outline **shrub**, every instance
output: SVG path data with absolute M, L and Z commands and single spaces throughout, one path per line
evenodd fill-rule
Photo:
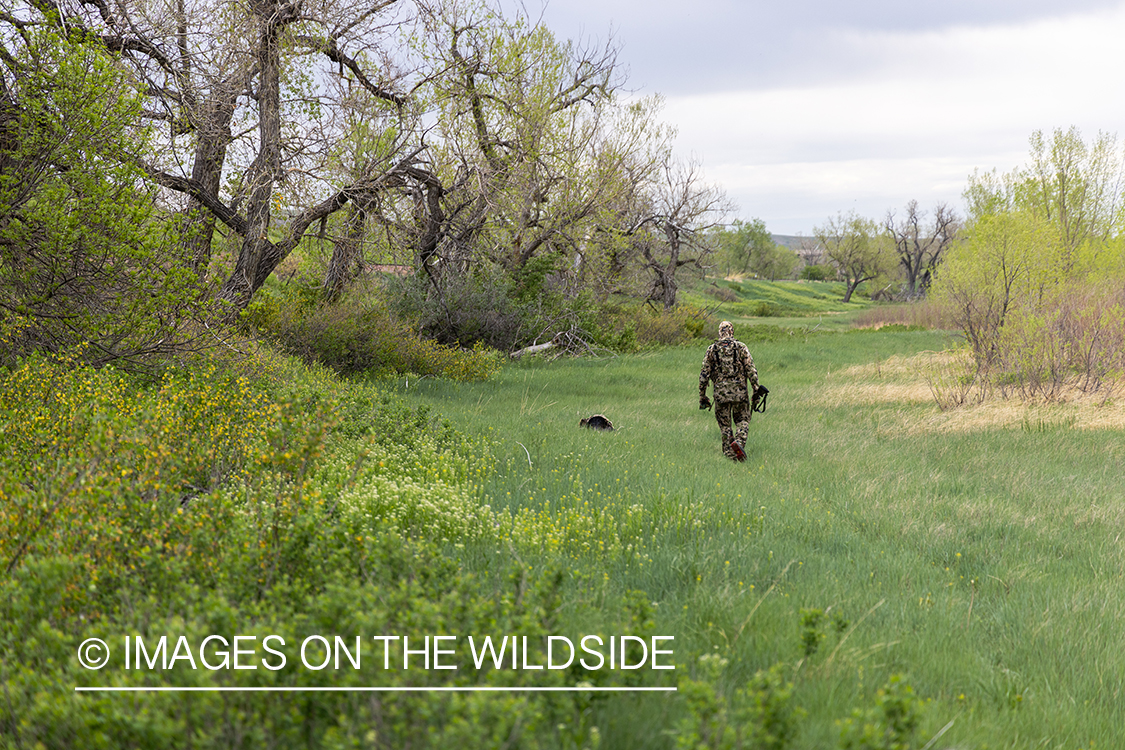
M 765 301 L 758 301 L 753 308 L 753 315 L 757 317 L 778 317 L 780 313 L 779 309 L 772 303 Z
M 576 672 L 384 670 L 380 659 L 364 659 L 365 670 L 316 671 L 298 668 L 294 648 L 310 633 L 519 633 L 535 644 L 556 631 L 564 575 L 519 564 L 481 582 L 445 554 L 451 544 L 500 535 L 500 526 L 478 498 L 478 480 L 489 464 L 484 448 L 365 384 L 343 382 L 326 371 L 265 350 L 230 367 L 207 357 L 169 368 L 157 382 L 57 358 L 35 357 L 0 378 L 0 653 L 4 687 L 3 725 L 12 746 L 136 748 L 255 746 L 497 747 L 512 743 L 567 747 L 597 744 L 588 696 L 504 694 L 393 694 L 367 701 L 336 692 L 273 699 L 235 693 L 151 694 L 137 701 L 74 691 L 75 685 L 223 687 L 323 687 L 461 685 L 510 686 L 523 680 L 549 686 L 573 682 Z M 209 634 L 283 637 L 289 665 L 277 670 L 188 669 L 183 660 L 163 671 L 123 669 L 119 650 L 111 667 L 93 676 L 74 659 L 78 644 L 90 636 L 109 640 L 126 633 L 152 642 L 183 636 L 196 646 Z M 612 631 L 638 627 L 631 601 L 608 598 L 584 606 Z M 626 678 L 604 671 L 581 675 L 599 685 L 613 685 Z M 564 721 L 570 723 L 566 743 L 545 741 Z M 222 469 L 213 484 L 194 487 L 211 467 Z
M 875 305 L 860 312 L 855 319 L 855 326 L 862 328 L 875 328 L 885 330 L 898 330 L 886 327 L 894 325 L 902 326 L 906 330 L 937 329 L 950 329 L 953 324 L 943 306 L 929 299 L 924 299 L 914 302 L 899 304 L 885 304 Z
M 723 302 L 734 302 L 738 300 L 738 294 L 732 288 L 721 286 L 713 283 L 705 289 L 707 294 Z
M 258 295 L 261 299 L 249 308 L 244 322 L 276 337 L 284 348 L 308 361 L 319 362 L 342 374 L 400 372 L 446 377 L 460 381 L 485 380 L 497 373 L 501 367 L 502 356 L 479 341 L 469 350 L 446 346 L 419 336 L 398 320 L 371 294 L 361 289 L 334 304 L 297 304 L 289 308 L 275 295 Z
M 836 278 L 835 270 L 828 266 L 823 265 L 811 264 L 804 267 L 800 274 L 800 278 L 813 281 L 826 281 Z
M 536 274 L 530 274 L 518 285 L 500 272 L 479 269 L 471 275 L 443 279 L 441 294 L 436 293 L 428 277 L 420 276 L 386 279 L 386 289 L 391 310 L 400 319 L 414 321 L 422 333 L 444 345 L 467 347 L 481 340 L 489 347 L 502 351 L 511 351 L 521 347 L 543 331 L 543 312 L 555 309 L 557 300 L 530 294 L 527 287 L 542 288 L 542 279 Z
M 851 717 L 841 722 L 841 732 L 840 747 L 844 750 L 908 750 L 913 746 L 913 738 L 919 721 L 922 705 L 921 701 L 915 697 L 911 686 L 903 682 L 902 675 L 891 675 L 887 683 L 877 691 L 875 708 L 864 710 L 855 709 Z
M 81 43 L 82 34 L 63 37 L 34 25 L 18 36 L 0 67 L 6 71 L 0 145 L 0 315 L 0 365 L 13 366 L 17 358 L 35 352 L 68 352 L 96 365 L 116 361 L 138 369 L 176 349 L 191 336 L 190 322 L 201 314 L 199 279 L 186 262 L 171 223 L 157 213 L 153 194 L 139 187 L 143 176 L 137 164 L 148 154 L 148 134 L 131 126 L 143 109 L 127 78 L 100 45 Z
M 715 653 L 702 655 L 698 661 L 697 678 L 680 678 L 679 691 L 686 709 L 686 716 L 679 721 L 674 732 L 677 747 L 687 750 L 756 748 L 762 750 L 784 750 L 796 735 L 797 722 L 804 713 L 792 704 L 793 684 L 783 678 L 784 665 L 776 664 L 768 670 L 758 670 L 745 686 L 736 690 L 732 696 L 727 696 L 720 686 L 729 660 Z
M 711 321 L 708 312 L 690 305 L 682 304 L 670 311 L 654 313 L 650 308 L 640 307 L 629 320 L 635 325 L 637 343 L 641 347 L 678 345 L 693 339 L 705 337 L 707 328 Z

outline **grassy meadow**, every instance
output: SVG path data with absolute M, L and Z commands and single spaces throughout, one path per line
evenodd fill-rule
M 723 460 L 713 417 L 695 406 L 701 346 L 627 357 L 515 364 L 492 381 L 474 384 L 398 379 L 395 389 L 490 441 L 498 468 L 481 486 L 487 501 L 519 518 L 550 516 L 555 535 L 519 547 L 529 565 L 561 564 L 569 573 L 571 602 L 639 588 L 655 603 L 658 629 L 674 635 L 679 678 L 707 673 L 698 656 L 714 653 L 727 663 L 709 677 L 728 691 L 775 664 L 794 687 L 790 702 L 805 711 L 792 742 L 795 747 L 835 747 L 846 725 L 885 721 L 891 675 L 911 688 L 918 725 L 907 747 L 1115 747 L 1125 740 L 1125 719 L 1118 708 L 1125 670 L 1121 536 L 1125 495 L 1120 425 L 1086 430 L 1087 422 L 1121 410 L 1117 406 L 983 407 L 940 413 L 931 397 L 925 371 L 949 339 L 936 332 L 773 333 L 764 336 L 741 326 L 735 333 L 752 344 L 761 382 L 772 389 L 767 413 L 753 417 L 745 465 Z M 659 726 L 675 698 L 643 697 L 644 726 Z M 506 552 L 486 546 L 466 551 L 466 565 L 485 572 Z M 601 412 L 615 422 L 613 434 L 578 429 L 579 417 Z M 613 747 L 652 746 L 659 734 L 613 732 Z
M 857 294 L 848 304 L 840 302 L 845 288 L 842 282 L 798 281 L 768 281 L 750 278 L 707 278 L 689 281 L 682 299 L 700 306 L 712 309 L 714 316 L 752 324 L 764 318 L 773 324 L 788 327 L 807 327 L 819 330 L 843 330 L 850 326 L 855 317 L 871 307 L 870 300 Z
M 723 459 L 713 414 L 697 409 L 696 386 L 705 342 L 614 357 L 523 359 L 476 383 L 407 374 L 383 379 L 344 378 L 263 347 L 172 363 L 154 378 L 35 357 L 3 375 L 0 400 L 0 748 L 370 747 L 693 748 L 1111 748 L 1125 741 L 1120 702 L 1125 662 L 1121 544 L 1125 410 L 1107 393 L 1045 406 L 999 401 L 942 411 L 935 404 L 930 373 L 950 373 L 950 334 L 898 325 L 848 330 L 842 323 L 872 309 L 834 310 L 826 284 L 820 302 L 793 326 L 728 311 L 771 393 L 767 412 L 753 418 L 744 465 Z M 672 636 L 674 670 L 402 670 L 366 660 L 363 668 L 301 669 L 294 649 L 311 633 L 363 637 L 375 634 L 518 634 L 540 644 L 551 635 Z M 199 668 L 186 654 L 221 661 L 204 637 L 241 635 L 260 645 L 269 634 L 283 639 L 291 659 L 276 669 Z M 353 688 L 560 686 L 588 683 L 598 687 L 677 687 L 675 693 L 366 693 Z M 169 666 L 122 666 L 119 643 L 126 636 L 168 641 Z M 99 672 L 78 663 L 78 645 L 93 636 L 109 642 L 117 660 Z M 94 684 L 134 690 L 188 685 L 203 692 L 78 693 L 75 686 Z M 617 428 L 608 434 L 579 428 L 579 419 L 605 413 Z M 281 688 L 275 695 L 220 691 Z

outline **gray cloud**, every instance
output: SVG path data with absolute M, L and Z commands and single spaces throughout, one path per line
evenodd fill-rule
M 560 38 L 604 40 L 611 30 L 622 47 L 620 61 L 630 69 L 629 85 L 641 95 L 658 93 L 668 97 L 664 120 L 678 128 L 677 152 L 700 157 L 708 176 L 741 206 L 740 216 L 763 218 L 773 232 L 803 234 L 839 211 L 855 210 L 876 218 L 914 198 L 928 208 L 940 201 L 958 204 L 968 177 L 975 169 L 1009 171 L 1025 161 L 1030 133 L 1077 125 L 1088 138 L 1102 130 L 1115 131 L 1125 119 L 1125 102 L 1115 95 L 1125 84 L 1125 1 L 1073 0 L 1062 9 L 1056 0 L 947 0 L 941 4 L 878 0 L 860 3 L 699 0 L 690 4 L 665 0 L 551 0 L 542 17 Z M 529 15 L 538 16 L 539 6 L 528 6 Z
M 1063 8 L 1056 0 L 946 0 L 942 3 L 893 0 L 868 0 L 864 2 L 800 1 L 676 0 L 554 0 L 542 8 L 533 1 L 526 8 L 533 17 L 542 11 L 544 21 L 562 37 L 606 38 L 611 30 L 623 47 L 622 59 L 630 69 L 630 82 L 644 91 L 673 94 L 792 85 L 810 81 L 837 80 L 861 72 L 872 63 L 840 40 L 850 33 L 941 31 L 949 28 L 1020 24 L 1120 6 L 1120 0 L 1069 0 Z

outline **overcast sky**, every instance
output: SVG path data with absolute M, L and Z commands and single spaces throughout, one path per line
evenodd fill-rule
M 1077 126 L 1089 141 L 1100 131 L 1125 136 L 1125 0 L 943 0 L 939 3 L 902 0 L 553 0 L 524 0 L 528 14 L 542 19 L 560 38 L 605 40 L 610 33 L 621 45 L 620 61 L 629 68 L 628 85 L 642 95 L 660 93 L 667 99 L 662 119 L 678 129 L 677 151 L 701 161 L 709 181 L 720 184 L 739 207 L 739 217 L 763 219 L 774 234 L 805 234 L 834 214 L 853 210 L 877 220 L 914 198 L 927 210 L 942 200 L 961 208 L 961 194 L 973 169 L 1008 171 L 1026 162 L 1030 133 Z

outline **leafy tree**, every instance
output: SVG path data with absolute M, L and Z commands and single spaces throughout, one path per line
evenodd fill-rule
M 1035 131 L 1030 138 L 1031 164 L 1017 173 L 1015 202 L 1021 207 L 1053 227 L 1056 236 L 1053 241 L 1065 272 L 1074 268 L 1080 248 L 1087 242 L 1103 243 L 1122 230 L 1125 181 L 1125 160 L 1115 137 L 1101 133 L 1088 145 L 1076 127 L 1064 131 L 1057 128 L 1049 139 L 1040 131 Z
M 358 2 L 255 0 L 247 5 L 221 0 L 136 2 L 129 0 L 114 4 L 41 0 L 26 9 L 27 18 L 9 23 L 51 26 L 68 38 L 98 42 L 131 70 L 145 101 L 143 118 L 168 125 L 145 155 L 137 154 L 151 180 L 181 196 L 183 236 L 194 267 L 203 268 L 209 261 L 215 219 L 238 237 L 238 257 L 218 292 L 230 318 L 241 310 L 280 262 L 295 248 L 308 229 L 358 199 L 371 195 L 386 172 L 402 166 L 400 153 L 370 161 L 346 183 L 327 163 L 349 107 L 373 108 L 372 101 L 396 113 L 407 99 L 394 91 L 393 68 L 382 53 L 397 30 L 394 0 L 373 6 Z M 278 232 L 276 216 L 287 218 Z
M 966 337 L 972 349 L 978 373 L 1004 372 L 1006 384 L 1016 383 L 1026 392 L 1053 398 L 1066 379 L 1077 374 L 1084 388 L 1097 388 L 1106 376 L 1123 365 L 1120 359 L 1122 327 L 1120 288 L 1125 276 L 1125 257 L 1120 222 L 1123 164 L 1115 139 L 1100 135 L 1091 146 L 1083 143 L 1076 129 L 1056 131 L 1049 141 L 1038 131 L 1031 138 L 1031 165 L 1001 176 L 994 172 L 974 174 L 965 193 L 968 215 L 963 242 L 954 247 L 938 275 L 935 290 Z
M 467 343 L 487 330 L 494 345 L 514 346 L 516 337 L 539 337 L 563 315 L 562 303 L 589 288 L 603 295 L 620 286 L 639 253 L 625 238 L 666 147 L 669 132 L 653 120 L 659 102 L 653 99 L 624 103 L 615 95 L 621 76 L 612 44 L 594 48 L 559 41 L 544 27 L 519 16 L 504 19 L 480 3 L 464 2 L 426 9 L 425 82 L 416 90 L 421 101 L 432 102 L 426 117 L 433 121 L 419 166 L 398 189 L 398 195 L 380 203 L 378 221 L 393 229 L 400 245 L 412 248 L 418 280 L 400 286 L 430 330 L 444 340 Z
M 503 19 L 481 4 L 453 3 L 428 17 L 433 71 L 423 89 L 425 98 L 434 102 L 434 145 L 428 149 L 431 171 L 441 187 L 440 212 L 445 219 L 438 243 L 418 261 L 428 275 L 463 274 L 475 263 L 488 262 L 515 278 L 535 257 L 554 257 L 553 266 L 590 272 L 602 260 L 595 255 L 602 243 L 589 241 L 599 229 L 614 225 L 614 209 L 628 199 L 637 179 L 646 179 L 656 157 L 650 143 L 664 137 L 652 121 L 655 101 L 624 105 L 615 94 L 623 79 L 612 42 L 596 48 L 558 41 L 548 29 L 521 16 Z
M 800 261 L 799 255 L 783 245 L 772 243 L 762 248 L 755 258 L 752 267 L 756 274 L 772 281 L 782 278 L 790 278 Z
M 1043 257 L 1045 245 L 1043 228 L 1028 214 L 1015 211 L 999 211 L 976 217 L 965 241 L 954 246 L 942 268 L 937 286 L 937 297 L 952 314 L 952 318 L 965 335 L 980 366 L 987 368 L 998 355 L 999 335 L 1011 311 L 1035 284 L 1033 276 L 1037 262 Z
M 892 267 L 893 261 L 888 243 L 873 220 L 859 216 L 854 211 L 847 214 L 841 213 L 814 229 L 814 235 L 825 250 L 826 256 L 838 267 L 847 284 L 843 302 L 849 302 L 856 288 L 863 282 L 876 279 Z
M 7 18 L 9 33 L 0 51 L 0 257 L 0 335 L 5 361 L 34 350 L 61 351 L 79 348 L 82 357 L 94 365 L 118 359 L 138 365 L 149 355 L 170 351 L 181 343 L 194 308 L 196 279 L 168 249 L 175 245 L 153 207 L 153 196 L 135 165 L 147 148 L 146 132 L 133 127 L 142 106 L 122 73 L 98 42 Z
M 742 273 L 747 273 L 760 256 L 764 256 L 774 248 L 775 244 L 763 220 L 755 218 L 748 221 L 736 219 L 729 228 L 721 228 L 715 233 L 718 244 L 718 252 L 725 256 L 728 275 L 736 268 Z

